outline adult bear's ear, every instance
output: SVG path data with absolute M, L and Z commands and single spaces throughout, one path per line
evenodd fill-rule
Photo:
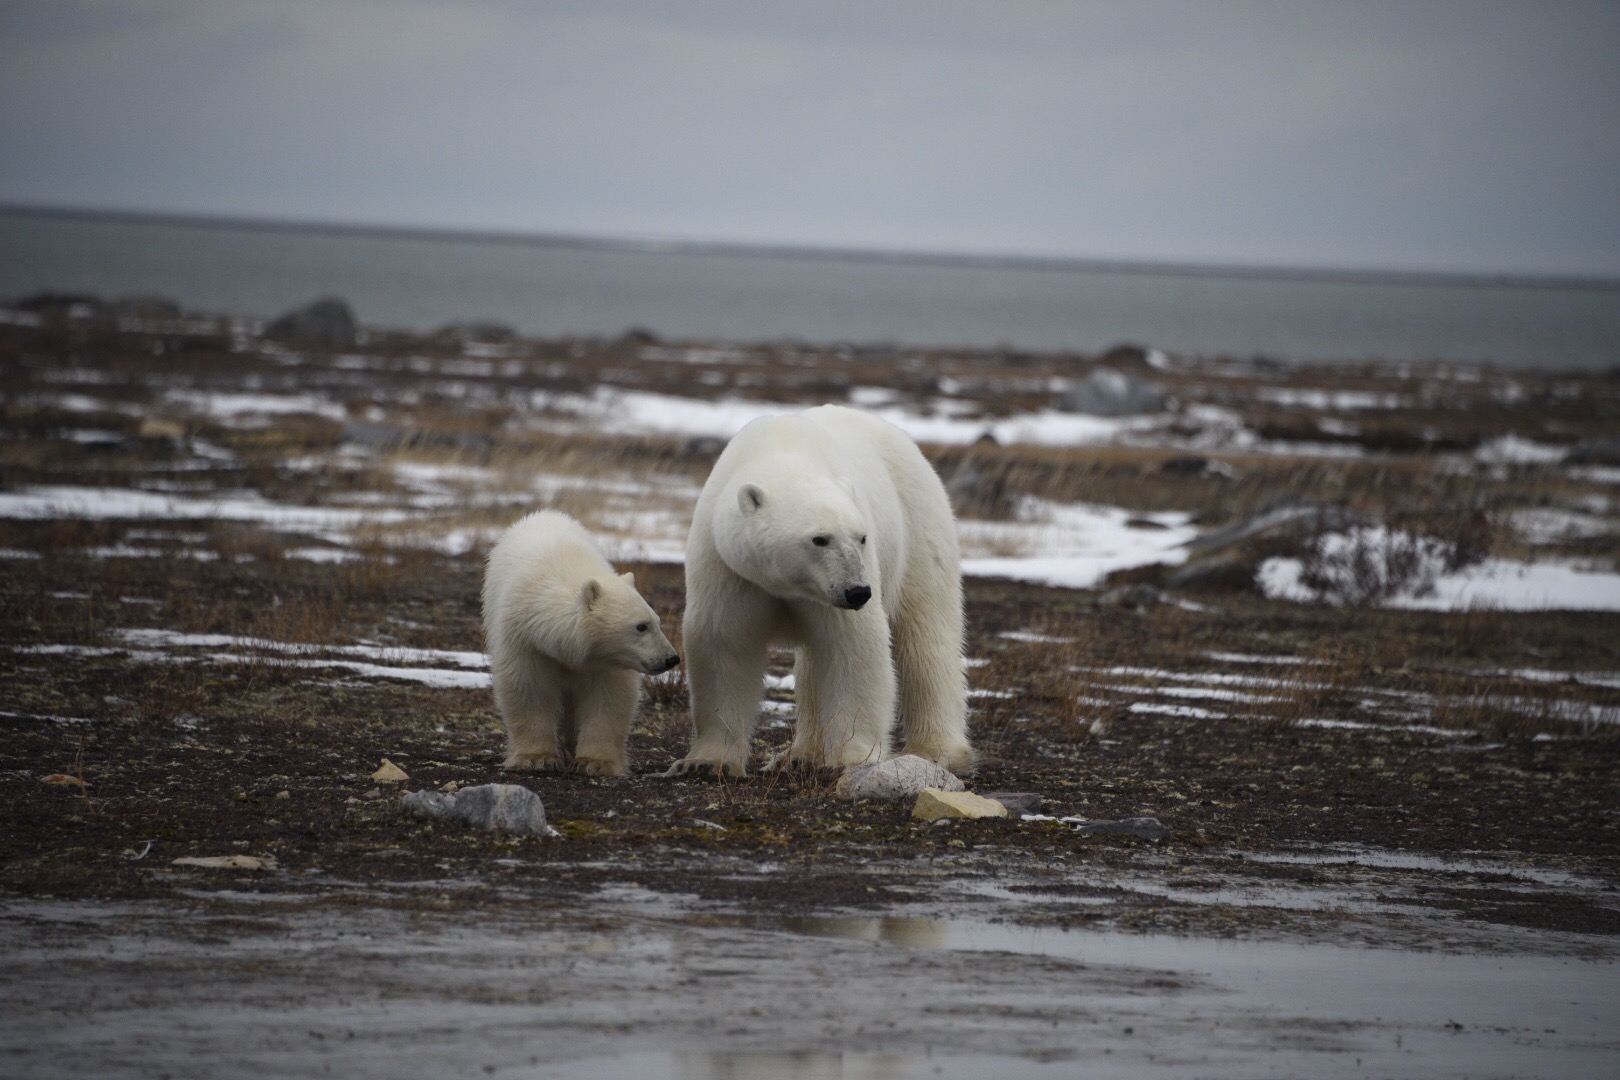
M 584 609 L 589 611 L 601 597 L 602 591 L 601 585 L 596 579 L 590 579 L 583 585 L 581 592 L 581 602 Z
M 632 588 L 636 587 L 633 572 L 626 572 L 619 575 L 619 578 Z
M 755 484 L 745 484 L 739 489 L 738 496 L 739 507 L 745 515 L 752 513 L 764 505 L 766 496 L 762 488 Z

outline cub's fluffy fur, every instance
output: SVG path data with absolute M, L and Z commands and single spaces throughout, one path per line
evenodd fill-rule
M 583 527 L 567 514 L 542 510 L 520 520 L 506 531 L 489 555 L 482 593 L 484 626 L 496 701 L 506 725 L 508 741 L 507 770 L 554 770 L 572 767 L 591 775 L 622 775 L 627 771 L 626 741 L 640 693 L 641 675 L 665 672 L 680 662 L 653 611 L 636 590 L 632 574 L 617 575 Z

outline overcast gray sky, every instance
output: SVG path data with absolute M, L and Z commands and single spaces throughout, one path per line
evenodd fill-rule
M 1311 265 L 1620 274 L 1620 2 L 1019 2 L 853 2 L 523 3 L 498 0 L 44 0 L 0 3 L 0 201 L 346 222 L 873 248 Z

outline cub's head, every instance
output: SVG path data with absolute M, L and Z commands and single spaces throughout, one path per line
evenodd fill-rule
M 723 508 L 715 529 L 715 542 L 722 558 L 735 572 L 779 598 L 812 601 L 846 609 L 860 609 L 874 595 L 868 565 L 869 531 L 847 482 L 806 481 L 802 484 L 783 484 L 770 488 L 754 482 L 741 483 L 735 490 L 734 508 Z
M 670 670 L 680 662 L 671 644 L 662 632 L 658 616 L 637 592 L 632 574 L 625 573 L 603 579 L 587 581 L 580 592 L 581 620 L 590 661 L 655 674 Z

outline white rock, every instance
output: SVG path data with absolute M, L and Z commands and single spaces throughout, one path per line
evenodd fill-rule
M 403 796 L 402 805 L 406 810 L 431 818 L 457 820 L 474 827 L 510 834 L 559 835 L 547 822 L 542 801 L 534 792 L 519 785 L 491 784 L 463 788 L 452 794 L 434 791 L 420 791 Z
M 904 755 L 875 763 L 847 768 L 839 780 L 835 791 L 841 796 L 854 800 L 898 801 L 915 797 L 924 789 L 930 787 L 952 792 L 965 790 L 963 782 L 944 767 L 916 755 Z

